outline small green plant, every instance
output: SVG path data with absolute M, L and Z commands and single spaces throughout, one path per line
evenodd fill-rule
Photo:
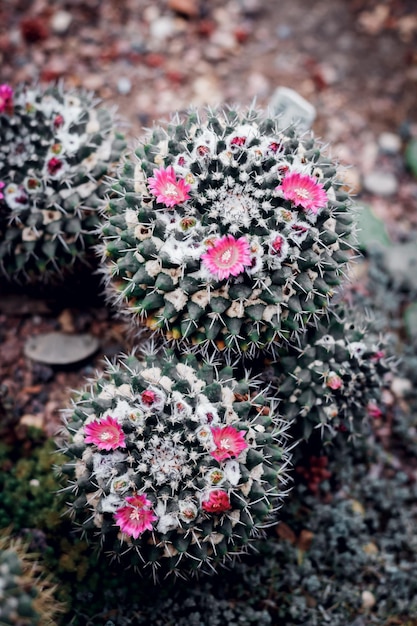
M 2 96 L 0 106 L 0 273 L 11 279 L 23 282 L 46 281 L 60 277 L 78 261 L 92 261 L 91 246 L 96 243 L 95 231 L 99 225 L 98 210 L 105 192 L 104 177 L 110 174 L 125 145 L 124 138 L 114 132 L 114 115 L 110 110 L 98 107 L 93 97 L 85 93 L 67 92 L 61 86 L 45 88 L 19 86 L 14 94 L 10 85 L 0 85 Z
M 5 626 L 55 626 L 58 614 L 63 611 L 63 607 L 54 598 L 55 588 L 48 579 L 43 576 L 41 568 L 35 559 L 34 555 L 28 553 L 27 546 L 20 540 L 12 538 L 7 532 L 3 531 L 0 535 L 0 623 Z
M 67 442 L 62 449 L 69 458 L 61 469 L 72 477 L 67 497 L 71 505 L 71 512 L 89 538 L 114 557 L 128 556 L 131 565 L 151 573 L 154 578 L 163 572 L 183 573 L 215 570 L 214 566 L 244 552 L 265 525 L 275 521 L 274 514 L 286 492 L 288 455 L 285 433 L 287 425 L 276 416 L 274 403 L 246 380 L 234 381 L 231 367 L 217 368 L 208 363 L 197 366 L 193 357 L 179 361 L 172 355 L 163 352 L 152 356 L 147 364 L 132 356 L 109 368 L 105 377 L 92 381 L 88 389 L 79 393 L 67 422 Z
M 175 117 L 166 128 L 156 127 L 122 166 L 112 188 L 113 197 L 108 204 L 107 219 L 102 228 L 104 242 L 102 247 L 109 298 L 121 311 L 161 332 L 176 345 L 188 350 L 194 344 L 200 352 L 212 349 L 253 356 L 259 351 L 293 339 L 303 332 L 307 324 L 322 317 L 347 263 L 352 242 L 352 210 L 350 198 L 341 188 L 335 163 L 323 153 L 321 145 L 311 136 L 299 136 L 295 128 L 279 128 L 279 119 L 272 119 L 260 111 L 251 109 L 244 113 L 226 109 Z
M 16 407 L 12 396 L 7 385 L 3 384 L 0 384 L 0 432 L 4 432 L 15 424 L 17 420 Z

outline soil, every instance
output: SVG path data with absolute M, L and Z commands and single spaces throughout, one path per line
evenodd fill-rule
M 267 106 L 277 86 L 293 87 L 318 109 L 313 131 L 332 146 L 332 154 L 350 167 L 349 179 L 360 200 L 371 204 L 394 238 L 403 238 L 416 224 L 417 183 L 405 169 L 402 153 L 406 139 L 417 132 L 417 12 L 414 0 L 280 0 L 210 0 L 170 0 L 162 1 L 126 0 L 115 4 L 112 0 L 3 0 L 0 5 L 0 57 L 1 81 L 16 84 L 20 82 L 63 80 L 66 86 L 94 91 L 107 105 L 117 106 L 122 129 L 134 138 L 153 122 L 192 105 L 234 104 Z M 103 357 L 113 358 L 133 345 L 125 326 L 105 305 L 97 279 L 83 289 L 67 284 L 61 289 L 28 291 L 12 285 L 0 284 L 0 383 L 7 383 L 15 400 L 22 430 L 32 423 L 53 434 L 60 423 L 60 410 L 68 404 L 72 389 L 78 388 L 102 366 Z M 58 330 L 66 332 L 89 332 L 100 339 L 100 350 L 86 362 L 65 367 L 55 367 L 34 362 L 24 355 L 25 340 L 36 334 Z M 392 174 L 398 186 L 390 197 L 378 195 L 364 186 L 364 176 L 375 169 Z M 397 139 L 400 147 L 390 152 L 381 148 L 381 134 L 388 133 Z

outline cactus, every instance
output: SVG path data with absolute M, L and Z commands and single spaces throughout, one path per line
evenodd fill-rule
M 363 432 L 363 423 L 371 412 L 376 411 L 383 383 L 383 377 L 391 369 L 390 360 L 383 344 L 370 331 L 370 324 L 364 319 L 360 321 L 348 315 L 342 304 L 329 309 L 327 317 L 315 327 L 310 328 L 302 338 L 299 346 L 293 346 L 281 351 L 276 361 L 270 363 L 264 375 L 276 389 L 281 414 L 290 420 L 295 420 L 293 427 L 293 436 L 309 439 L 313 429 L 320 429 L 323 439 L 332 439 L 340 430 L 351 435 Z
M 132 355 L 109 367 L 105 376 L 92 381 L 90 387 L 80 393 L 68 417 L 66 443 L 62 449 L 69 461 L 61 469 L 70 475 L 72 482 L 68 488 L 72 513 L 88 537 L 97 540 L 104 551 L 120 558 L 128 553 L 131 565 L 152 573 L 155 580 L 162 572 L 181 574 L 214 571 L 215 564 L 226 562 L 249 546 L 262 527 L 274 521 L 274 514 L 285 494 L 289 456 L 285 433 L 287 426 L 276 416 L 274 403 L 244 380 L 235 382 L 230 366 L 218 370 L 208 362 L 196 367 L 194 357 L 178 360 L 170 353 L 159 353 L 140 362 Z
M 7 532 L 3 531 L 0 537 L 0 623 L 5 626 L 54 626 L 56 617 L 64 608 L 54 600 L 55 588 L 47 578 L 41 576 L 41 569 L 32 555 L 28 553 L 26 548 L 22 541 L 11 538 Z
M 102 226 L 104 270 L 110 300 L 121 310 L 188 350 L 191 344 L 207 352 L 212 349 L 253 356 L 263 349 L 294 339 L 305 330 L 306 325 L 323 315 L 348 261 L 352 240 L 352 213 L 350 196 L 343 191 L 336 175 L 336 166 L 312 136 L 298 136 L 295 128 L 279 129 L 279 119 L 270 119 L 261 111 L 251 109 L 244 113 L 231 110 L 209 110 L 202 121 L 197 111 L 173 119 L 167 128 L 156 127 L 122 166 L 112 188 L 114 198 L 108 202 L 107 219 Z
M 114 114 L 110 111 L 99 107 L 90 94 L 65 92 L 61 86 L 43 89 L 18 87 L 15 94 L 9 86 L 1 84 L 0 88 L 8 87 L 8 99 L 0 99 L 0 273 L 11 279 L 28 283 L 57 279 L 80 261 L 87 262 L 93 260 L 92 245 L 97 243 L 95 232 L 99 224 L 98 209 L 105 190 L 104 177 L 112 171 L 113 164 L 120 156 L 125 146 L 125 139 L 113 132 Z

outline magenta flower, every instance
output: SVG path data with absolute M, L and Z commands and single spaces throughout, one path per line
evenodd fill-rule
M 86 424 L 84 428 L 86 437 L 85 438 L 85 443 L 91 443 L 96 445 L 99 449 L 108 451 L 116 449 L 126 447 L 124 432 L 116 419 L 115 419 L 109 415 L 106 418 Z
M 213 513 L 221 513 L 231 509 L 230 499 L 227 493 L 224 490 L 218 489 L 210 492 L 207 500 L 202 501 L 202 507 L 206 512 Z
M 330 372 L 327 377 L 326 384 L 329 388 L 333 390 L 337 390 L 341 388 L 343 384 L 343 382 L 340 376 L 335 372 Z
M 64 162 L 60 159 L 56 157 L 52 157 L 47 163 L 47 168 L 48 172 L 51 176 L 55 176 L 60 173 L 61 170 L 64 164 Z
M 153 177 L 148 178 L 149 187 L 152 194 L 156 196 L 157 202 L 164 204 L 168 207 L 173 207 L 189 199 L 189 195 L 190 185 L 187 184 L 184 179 L 177 180 L 173 166 L 169 166 L 168 168 L 155 169 Z
M 117 510 L 115 514 L 115 520 L 122 532 L 136 539 L 146 530 L 152 530 L 152 523 L 158 519 L 151 508 L 152 504 L 147 498 L 145 494 L 139 495 L 138 494 L 126 498 L 127 505 Z
M 327 194 L 322 185 L 314 178 L 308 175 L 304 175 L 296 172 L 286 174 L 280 186 L 275 189 L 282 192 L 285 199 L 289 200 L 298 206 L 300 206 L 305 210 L 317 214 L 318 210 L 326 205 L 328 198 Z
M 244 450 L 248 447 L 248 445 L 244 438 L 245 432 L 244 430 L 240 431 L 236 430 L 233 426 L 226 426 L 224 427 L 215 427 L 211 428 L 214 443 L 217 447 L 209 453 L 219 462 L 236 457 Z
M 236 276 L 243 272 L 246 267 L 250 266 L 252 261 L 250 245 L 244 236 L 236 239 L 231 235 L 226 235 L 213 243 L 212 247 L 205 253 L 201 257 L 204 265 L 209 272 L 221 280 L 229 278 L 231 276 Z
M 5 187 L 5 183 L 1 182 L 0 181 L 0 191 L 1 189 L 3 189 Z M 0 199 L 3 199 L 4 197 L 3 193 L 1 193 L 1 190 L 0 193 Z
M 13 90 L 11 86 L 7 84 L 0 84 L 0 113 L 1 113 L 11 108 L 13 95 Z

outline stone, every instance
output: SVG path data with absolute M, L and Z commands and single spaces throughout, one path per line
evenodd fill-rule
M 68 334 L 60 332 L 50 332 L 36 335 L 28 338 L 24 346 L 24 355 L 37 362 L 53 365 L 65 365 L 79 362 L 93 355 L 98 349 L 100 345 L 98 339 L 90 334 Z
M 380 150 L 386 154 L 393 155 L 397 154 L 401 151 L 402 142 L 401 137 L 394 133 L 388 132 L 383 132 L 378 138 L 378 143 Z
M 174 19 L 169 16 L 162 16 L 151 22 L 149 26 L 150 36 L 155 39 L 159 41 L 168 39 L 174 34 L 175 30 L 175 26 Z
M 51 23 L 51 27 L 53 32 L 60 35 L 65 34 L 68 30 L 72 22 L 73 18 L 72 14 L 67 11 L 59 10 L 52 16 Z
M 366 191 L 373 194 L 381 196 L 392 196 L 398 191 L 398 181 L 396 177 L 393 173 L 388 171 L 375 169 L 364 177 L 363 184 Z
M 130 93 L 131 91 L 132 85 L 130 79 L 126 77 L 120 77 L 118 80 L 117 84 L 117 88 L 118 92 L 122 95 L 126 95 Z
M 299 130 L 307 130 L 311 128 L 316 116 L 316 108 L 305 99 L 296 91 L 286 87 L 279 87 L 272 96 L 269 105 L 275 115 L 280 115 L 281 125 L 284 129 L 292 124 L 296 124 Z
M 373 593 L 367 590 L 364 590 L 361 595 L 362 599 L 362 608 L 366 610 L 368 610 L 374 607 L 376 603 L 376 599 Z

